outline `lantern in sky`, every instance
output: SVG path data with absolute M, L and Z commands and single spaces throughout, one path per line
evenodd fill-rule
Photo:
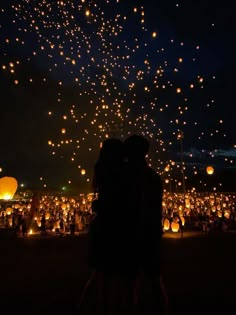
M 208 175 L 212 175 L 214 172 L 214 168 L 211 166 L 207 166 L 206 169 L 206 171 Z
M 0 199 L 8 200 L 13 199 L 13 198 L 18 186 L 17 180 L 15 178 L 11 177 L 4 177 L 0 178 Z
M 84 169 L 81 170 L 81 175 L 85 175 L 86 174 L 86 170 Z

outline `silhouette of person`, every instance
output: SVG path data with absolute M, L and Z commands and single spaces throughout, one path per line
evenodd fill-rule
M 148 279 L 151 289 L 153 295 L 155 295 L 154 299 L 159 303 L 155 304 L 157 308 L 161 307 L 161 291 L 163 287 L 160 276 L 160 249 L 162 234 L 162 203 L 163 191 L 161 178 L 147 163 L 146 159 L 149 149 L 149 141 L 140 135 L 132 135 L 124 141 L 125 150 L 127 159 L 128 171 L 132 185 L 133 204 L 134 210 L 132 211 L 134 214 L 134 220 L 136 227 L 136 242 L 137 258 L 140 270 L 140 274 L 135 287 L 134 288 L 134 303 L 138 305 L 141 295 L 141 275 Z M 148 314 L 148 309 L 146 308 L 144 313 Z
M 41 220 L 41 234 L 42 236 L 46 235 L 46 218 L 45 214 L 43 214 Z
M 25 217 L 22 217 L 22 235 L 24 239 L 25 237 L 26 235 L 27 237 L 27 221 Z
M 115 309 L 117 315 L 119 307 L 122 315 L 122 308 L 126 307 L 128 292 L 131 288 L 130 284 L 135 276 L 135 270 L 128 261 L 127 252 L 127 238 L 129 238 L 127 231 L 131 224 L 127 219 L 126 214 L 127 207 L 128 189 L 126 178 L 126 164 L 124 160 L 124 145 L 122 141 L 114 138 L 104 140 L 99 156 L 94 168 L 94 174 L 93 183 L 94 193 L 99 196 L 93 203 L 92 209 L 97 213 L 90 225 L 89 232 L 89 264 L 95 271 L 97 279 L 98 289 L 98 296 L 97 313 L 102 312 L 106 314 L 114 314 L 114 307 Z

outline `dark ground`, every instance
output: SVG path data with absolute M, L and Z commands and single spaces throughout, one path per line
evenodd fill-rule
M 0 281 L 0 314 L 64 314 L 78 314 L 76 307 L 80 293 L 89 273 L 86 263 L 87 240 L 85 236 L 77 237 L 71 240 L 69 237 L 48 239 L 32 238 L 24 239 L 4 239 L 0 233 L 0 268 L 1 272 Z M 227 233 L 223 234 L 200 235 L 191 237 L 187 235 L 182 238 L 163 238 L 162 261 L 163 275 L 169 295 L 171 310 L 171 315 L 182 314 L 232 314 L 236 314 L 236 273 L 235 269 L 236 257 L 236 233 Z

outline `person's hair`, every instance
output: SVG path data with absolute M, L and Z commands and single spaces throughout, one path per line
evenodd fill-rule
M 119 160 L 123 158 L 124 154 L 124 146 L 123 142 L 119 139 L 115 138 L 111 138 L 107 139 L 103 142 L 102 147 L 100 151 L 99 157 L 99 161 L 100 161 Z
M 149 142 L 147 139 L 140 135 L 135 135 L 137 134 L 129 136 L 124 142 L 125 152 L 125 153 L 128 158 L 135 158 L 137 159 L 144 158 L 147 154 L 149 150 Z
M 108 169 L 113 169 L 122 164 L 124 160 L 124 146 L 123 142 L 119 139 L 115 138 L 109 138 L 104 141 L 100 150 L 99 157 L 94 167 L 94 173 L 93 180 L 92 184 L 94 192 L 97 192 L 98 187 L 100 186 L 101 181 L 103 181 L 104 173 L 106 173 Z

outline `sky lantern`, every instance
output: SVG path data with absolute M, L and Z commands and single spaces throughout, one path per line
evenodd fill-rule
M 18 186 L 17 180 L 15 178 L 11 177 L 4 177 L 0 178 L 0 199 L 9 200 L 13 199 L 13 198 Z
M 157 37 L 157 33 L 155 32 L 153 32 L 152 35 L 153 38 L 156 38 Z
M 66 129 L 64 128 L 62 128 L 61 131 L 62 134 L 65 134 L 66 133 Z
M 206 169 L 206 171 L 208 175 L 212 175 L 214 172 L 214 168 L 211 166 L 207 166 Z
M 84 169 L 81 170 L 81 175 L 85 175 L 86 174 L 86 170 Z

